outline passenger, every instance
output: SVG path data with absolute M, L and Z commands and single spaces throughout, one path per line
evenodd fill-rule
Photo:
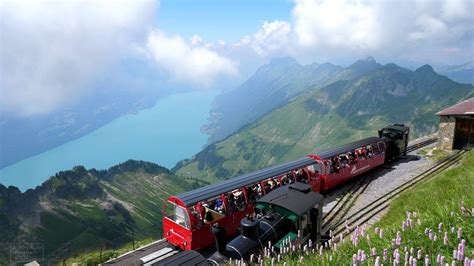
M 247 187 L 248 197 L 249 203 L 252 203 L 256 201 L 257 200 L 256 193 L 253 189 L 249 187 L 248 189 Z
M 234 193 L 229 193 L 228 198 L 228 213 L 231 214 L 235 212 L 237 208 L 234 195 L 232 194 Z
M 345 154 L 341 155 L 340 154 L 340 159 L 341 165 L 344 169 L 345 168 L 349 167 L 349 159 L 347 155 Z
M 275 177 L 274 179 L 273 177 L 273 182 L 275 186 L 273 189 L 277 187 L 280 187 L 281 185 L 279 180 L 277 180 L 279 179 Z
M 308 181 L 308 176 L 306 172 L 307 171 L 305 171 L 301 169 L 300 172 L 301 170 L 301 181 L 302 183 L 306 183 L 307 185 Z
M 196 210 L 199 216 L 198 215 L 199 219 L 200 220 L 204 219 L 205 209 L 202 203 L 203 202 L 198 202 L 196 205 Z
M 371 145 L 367 146 L 368 153 L 368 157 L 371 158 L 373 157 L 373 149 Z
M 220 199 L 216 199 L 216 202 L 214 210 L 218 212 L 219 213 L 224 214 L 225 210 L 224 212 L 224 206 L 223 201 L 219 198 Z
M 242 192 L 241 193 L 241 194 L 235 197 L 235 204 L 237 208 L 239 211 L 243 211 L 245 208 L 245 200 L 244 200 Z

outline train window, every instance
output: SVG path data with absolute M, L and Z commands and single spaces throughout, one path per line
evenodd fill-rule
M 301 224 L 300 229 L 303 230 L 307 227 L 308 221 L 308 219 L 307 214 L 305 214 L 301 216 L 301 220 L 300 218 Z
M 383 142 L 379 142 L 378 145 L 382 154 L 384 153 L 385 149 L 385 143 Z
M 380 153 L 379 148 L 377 145 L 372 145 L 373 149 L 373 151 L 374 155 L 378 155 Z
M 180 225 L 187 229 L 189 229 L 189 224 L 190 224 L 188 215 L 186 209 L 171 202 L 168 202 L 165 207 L 165 214 L 167 218 Z

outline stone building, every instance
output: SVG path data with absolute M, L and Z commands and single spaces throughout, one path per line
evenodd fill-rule
M 474 145 L 474 97 L 447 108 L 437 113 L 440 118 L 438 148 L 448 150 L 457 149 L 471 149 Z

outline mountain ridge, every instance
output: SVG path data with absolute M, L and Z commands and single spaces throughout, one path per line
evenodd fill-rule
M 175 176 L 166 168 L 153 163 L 142 161 L 129 160 L 104 170 L 88 169 L 82 166 L 77 166 L 69 170 L 59 172 L 34 189 L 29 189 L 24 192 L 13 186 L 6 187 L 0 184 L 0 234 L 1 238 L 12 243 L 21 243 L 25 242 L 44 243 L 45 253 L 48 257 L 68 257 L 76 251 L 82 248 L 103 243 L 118 245 L 131 241 L 131 235 L 135 234 L 137 238 L 151 237 L 161 238 L 162 205 L 170 194 L 177 194 L 207 184 L 198 180 L 185 179 Z M 9 256 L 0 251 L 0 260 Z
M 381 65 L 372 60 L 368 60 L 369 67 L 362 67 L 356 71 L 351 71 L 360 66 L 360 62 L 338 74 L 345 77 L 356 77 L 351 79 L 339 79 L 323 87 L 313 86 L 257 120 L 243 127 L 238 131 L 221 141 L 212 144 L 190 159 L 180 162 L 171 170 L 182 176 L 191 176 L 210 181 L 227 178 L 274 164 L 298 158 L 306 154 L 360 138 L 376 134 L 376 130 L 390 123 L 405 123 L 411 126 L 412 137 L 434 132 L 437 126 L 436 112 L 463 99 L 474 96 L 474 86 L 457 83 L 444 76 L 437 74 L 430 65 L 425 65 L 413 71 L 394 64 Z

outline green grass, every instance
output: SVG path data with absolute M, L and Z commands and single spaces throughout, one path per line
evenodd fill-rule
M 453 153 L 448 151 L 438 149 L 437 147 L 429 147 L 418 151 L 417 154 L 422 155 L 428 158 L 433 161 L 437 161 L 441 160 Z
M 72 264 L 81 265 L 96 265 L 104 262 L 112 258 L 116 257 L 129 251 L 133 250 L 133 243 L 128 243 L 116 249 L 108 249 L 104 246 L 101 252 L 100 247 L 95 247 L 95 249 L 91 251 L 92 250 L 87 250 L 80 254 L 74 257 L 66 259 L 65 262 L 68 265 L 74 265 Z M 135 242 L 135 248 L 151 243 L 157 239 L 147 238 Z M 62 265 L 62 262 L 61 262 L 56 265 Z
M 403 265 L 405 257 L 405 247 L 409 250 L 413 248 L 416 256 L 417 251 L 421 250 L 423 259 L 417 265 L 424 265 L 424 256 L 428 254 L 431 265 L 436 265 L 436 258 L 438 254 L 446 257 L 445 262 L 451 264 L 454 249 L 458 247 L 457 229 L 462 227 L 462 237 L 466 242 L 465 255 L 474 260 L 474 216 L 470 213 L 474 205 L 474 150 L 465 155 L 462 165 L 446 171 L 430 180 L 420 184 L 401 195 L 393 201 L 387 213 L 372 227 L 367 229 L 369 239 L 361 237 L 357 247 L 348 239 L 334 250 L 325 251 L 322 256 L 312 255 L 305 256 L 303 260 L 307 265 L 348 265 L 352 263 L 352 257 L 360 250 L 364 250 L 366 254 L 370 254 L 370 248 L 376 248 L 378 256 L 382 259 L 383 249 L 388 249 L 388 262 L 379 261 L 387 265 L 393 265 L 393 250 L 398 247 L 401 257 L 401 265 Z M 413 229 L 402 230 L 402 224 L 407 218 L 407 212 L 412 213 L 412 219 L 414 223 Z M 286 258 L 289 266 L 298 264 L 301 252 Z M 402 241 L 400 247 L 392 246 L 392 241 L 396 236 L 398 230 L 401 234 Z M 432 229 L 437 238 L 436 242 L 431 240 L 425 234 L 425 228 Z M 375 227 L 383 228 L 384 232 L 383 239 L 376 235 L 374 231 Z M 370 257 L 361 265 L 374 265 L 375 257 Z M 448 245 L 443 244 L 444 231 L 448 232 Z M 462 201 L 467 211 L 462 214 L 461 207 Z M 438 226 L 442 222 L 441 232 L 438 231 Z M 455 227 L 455 232 L 451 234 L 451 227 Z M 413 218 L 413 212 L 417 212 L 417 217 Z

